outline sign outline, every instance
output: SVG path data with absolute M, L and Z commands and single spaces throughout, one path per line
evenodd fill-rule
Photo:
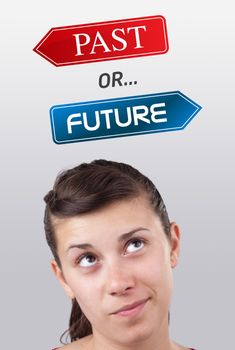
M 52 134 L 53 141 L 57 144 L 78 143 L 78 142 L 93 141 L 103 139 L 103 140 L 113 138 L 129 136 L 135 136 L 147 134 L 163 132 L 179 130 L 183 130 L 200 110 L 203 108 L 178 90 L 175 91 L 162 93 L 158 93 L 143 95 L 123 97 L 108 99 L 92 101 L 65 104 L 61 105 L 55 105 L 50 108 L 50 120 L 51 124 Z M 112 134 L 104 136 L 88 137 L 79 140 L 79 139 L 74 140 L 59 141 L 56 139 L 54 119 L 53 118 L 53 110 L 56 109 L 73 107 L 90 105 L 97 104 L 97 105 L 105 102 L 109 103 L 122 101 L 135 100 L 153 97 L 157 95 L 157 97 L 173 95 L 178 95 L 195 107 L 196 109 L 192 114 L 185 122 L 182 126 L 178 127 L 170 128 L 157 129 L 145 131 L 138 131 L 130 133 L 131 132 L 120 134 Z
M 164 16 L 160 15 L 156 15 L 154 16 L 148 16 L 136 18 L 127 19 L 119 20 L 114 20 L 101 22 L 76 25 L 58 27 L 54 27 L 49 30 L 46 34 L 33 49 L 34 53 L 35 52 L 48 61 L 57 67 L 75 65 L 79 64 L 92 63 L 112 60 L 132 58 L 133 57 L 137 57 L 135 58 L 141 57 L 163 54 L 167 53 L 169 49 L 169 45 L 167 32 L 166 27 L 166 20 Z M 45 42 L 52 32 L 57 31 L 62 31 L 93 26 L 93 27 L 101 25 L 108 25 L 114 23 L 121 23 L 130 21 L 135 22 L 140 20 L 145 21 L 152 20 L 155 19 L 161 19 L 163 26 L 163 34 L 164 38 L 165 50 L 161 51 L 154 51 L 146 53 L 132 54 L 127 55 L 123 56 L 118 56 L 103 58 L 96 58 L 88 60 L 82 61 L 77 60 L 77 61 L 62 63 L 58 63 L 49 57 L 39 50 L 40 46 Z

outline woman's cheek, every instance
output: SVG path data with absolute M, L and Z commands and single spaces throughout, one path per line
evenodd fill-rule
M 172 272 L 167 254 L 164 254 L 164 252 L 159 252 L 158 255 L 150 259 L 149 260 L 145 266 L 145 268 L 143 265 L 143 278 L 147 279 L 150 283 L 159 287 L 172 288 L 173 279 Z
M 78 302 L 82 304 L 88 300 L 92 301 L 92 299 L 95 299 L 95 290 L 97 293 L 97 289 L 95 288 L 96 282 L 95 278 L 91 276 L 91 275 L 74 272 L 70 274 L 69 279 L 70 286 L 72 289 L 75 295 Z

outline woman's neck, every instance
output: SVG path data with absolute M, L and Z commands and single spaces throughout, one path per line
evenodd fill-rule
M 145 339 L 133 340 L 131 343 L 125 342 L 125 339 L 123 339 L 123 334 L 120 334 L 120 342 L 114 341 L 105 334 L 105 335 L 99 333 L 94 330 L 89 342 L 90 343 L 89 350 L 177 350 L 178 348 L 175 343 L 170 340 L 169 336 L 168 319 L 167 319 L 162 323 L 161 327 Z

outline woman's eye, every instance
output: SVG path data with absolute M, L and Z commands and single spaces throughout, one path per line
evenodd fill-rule
M 143 248 L 144 244 L 143 240 L 137 239 L 135 239 L 128 243 L 126 251 L 127 253 L 131 253 L 139 250 Z
M 96 264 L 97 260 L 97 259 L 94 255 L 90 254 L 89 254 L 82 256 L 79 260 L 78 262 L 79 266 L 84 267 L 90 267 Z

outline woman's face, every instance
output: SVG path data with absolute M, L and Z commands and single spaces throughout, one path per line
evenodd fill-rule
M 94 336 L 100 339 L 104 338 L 117 343 L 133 344 L 147 339 L 155 334 L 160 335 L 168 330 L 168 312 L 170 303 L 172 287 L 172 268 L 176 265 L 179 249 L 179 230 L 175 223 L 171 224 L 171 242 L 167 239 L 158 216 L 155 214 L 145 198 L 138 198 L 120 201 L 94 212 L 67 219 L 56 219 L 55 224 L 56 235 L 58 242 L 58 252 L 62 266 L 62 272 L 53 260 L 52 265 L 53 269 L 69 297 L 76 298 L 83 312 L 92 325 Z

